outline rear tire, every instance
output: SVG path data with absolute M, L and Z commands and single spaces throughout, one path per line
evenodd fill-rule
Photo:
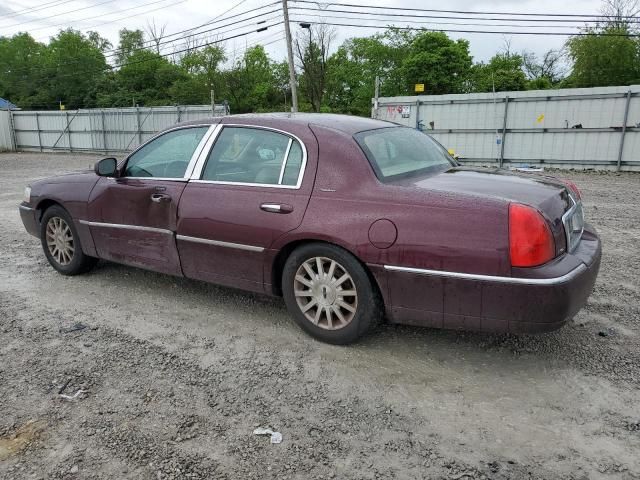
M 382 318 L 382 302 L 377 288 L 360 262 L 345 250 L 333 245 L 321 243 L 312 243 L 300 247 L 292 252 L 285 264 L 282 277 L 283 296 L 289 311 L 298 325 L 313 337 L 324 342 L 339 345 L 353 343 L 373 328 Z
M 45 255 L 51 266 L 61 274 L 70 276 L 85 273 L 96 265 L 98 258 L 88 256 L 83 253 L 79 237 L 71 217 L 67 211 L 60 206 L 54 205 L 45 211 L 42 218 L 40 230 L 40 238 Z

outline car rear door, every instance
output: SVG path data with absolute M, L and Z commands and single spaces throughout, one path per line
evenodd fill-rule
M 204 125 L 178 128 L 165 132 L 144 145 L 130 155 L 121 169 L 121 175 L 116 178 L 102 177 L 91 192 L 88 205 L 88 219 L 82 222 L 89 225 L 98 254 L 102 258 L 174 275 L 182 275 L 175 240 L 178 204 L 196 161 L 214 127 Z
M 276 238 L 298 227 L 301 223 L 311 195 L 317 162 L 317 141 L 307 126 L 294 134 L 271 128 L 246 125 L 220 125 L 210 139 L 203 155 L 183 193 L 179 206 L 177 243 L 184 276 L 255 291 L 263 291 L 265 281 L 263 273 L 267 251 Z

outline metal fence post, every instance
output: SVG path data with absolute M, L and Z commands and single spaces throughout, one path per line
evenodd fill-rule
M 101 110 L 101 125 L 102 133 L 103 147 L 105 154 L 108 152 L 107 143 L 106 125 L 105 122 L 105 114 L 104 110 Z
M 626 101 L 625 106 L 621 136 L 618 155 L 617 162 L 617 171 L 620 171 L 624 147 L 625 138 L 629 111 L 630 104 L 632 93 L 629 89 L 626 96 Z
M 9 109 L 10 124 L 12 143 L 13 141 L 13 151 L 18 150 L 17 134 L 16 133 L 15 122 L 14 117 L 13 110 Z
M 68 143 L 69 151 L 71 152 L 73 151 L 71 137 L 70 124 L 69 120 L 68 111 L 65 111 L 66 124 L 66 128 L 68 137 Z
M 501 146 L 499 162 L 500 169 L 503 165 L 504 158 L 505 144 L 507 125 L 508 111 L 509 97 L 505 95 L 505 104 L 503 120 L 503 125 L 501 139 Z
M 140 112 L 139 107 L 136 107 L 136 122 L 137 126 L 138 142 L 139 145 L 142 144 L 142 136 L 140 120 Z
M 39 112 L 35 111 L 36 122 L 36 126 L 38 138 L 38 146 L 41 153 L 43 150 L 41 137 L 41 133 L 39 119 Z
M 420 105 L 420 101 L 418 98 L 416 101 L 416 124 L 415 128 L 419 130 L 420 130 L 420 116 L 419 111 Z
M 181 120 L 181 113 L 180 106 L 177 106 L 176 104 L 177 118 L 176 123 L 179 123 Z

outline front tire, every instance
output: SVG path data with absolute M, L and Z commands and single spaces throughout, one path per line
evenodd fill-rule
M 61 274 L 70 276 L 80 274 L 88 271 L 97 263 L 98 259 L 88 256 L 83 253 L 79 237 L 69 213 L 60 206 L 52 206 L 45 211 L 42 218 L 40 232 L 40 238 L 45 255 L 51 266 Z
M 285 263 L 282 278 L 282 289 L 285 302 L 296 323 L 313 337 L 327 343 L 343 345 L 353 343 L 376 325 L 382 316 L 382 303 L 377 288 L 359 261 L 346 251 L 334 245 L 318 243 L 305 245 L 293 251 Z

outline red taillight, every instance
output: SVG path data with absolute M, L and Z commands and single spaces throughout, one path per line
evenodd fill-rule
M 576 196 L 577 198 L 575 199 L 576 201 L 581 199 L 581 194 L 577 186 L 574 182 L 565 179 L 564 182 Z
M 525 205 L 512 203 L 509 207 L 509 240 L 511 265 L 515 267 L 533 267 L 547 262 L 555 257 L 555 242 L 551 231 L 545 219 L 536 209 Z

